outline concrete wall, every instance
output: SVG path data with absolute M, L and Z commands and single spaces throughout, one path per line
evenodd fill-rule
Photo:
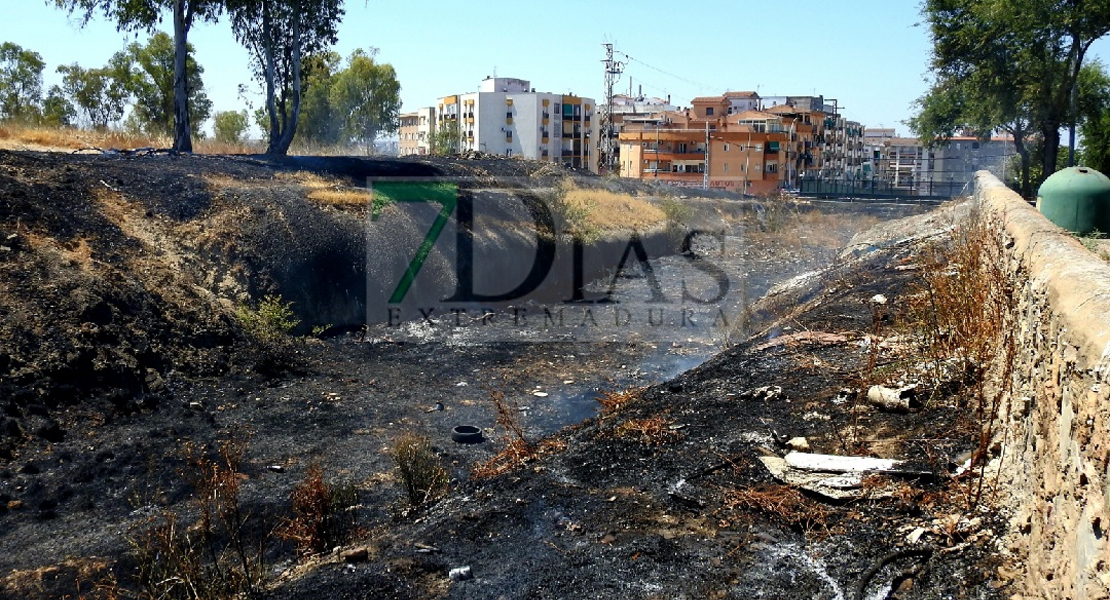
M 1110 476 L 1110 266 L 1084 248 L 1075 238 L 1053 225 L 985 170 L 976 174 L 976 201 L 982 212 L 999 230 L 1015 285 L 1013 304 L 1018 321 L 1017 355 L 1013 365 L 1013 394 L 1002 410 L 1004 429 L 1001 481 L 1015 511 L 1010 541 L 1024 572 L 1019 597 L 1089 599 L 1110 597 L 1110 553 L 1106 538 L 1110 523 L 1107 500 Z

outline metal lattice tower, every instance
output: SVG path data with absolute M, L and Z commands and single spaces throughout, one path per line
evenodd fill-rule
M 607 43 L 603 45 L 606 51 L 606 57 L 603 62 L 605 67 L 605 100 L 606 110 L 602 115 L 600 131 L 599 150 L 599 171 L 604 172 L 614 172 L 616 154 L 613 145 L 613 118 L 612 120 L 614 87 L 623 71 L 625 63 L 614 60 L 613 44 Z

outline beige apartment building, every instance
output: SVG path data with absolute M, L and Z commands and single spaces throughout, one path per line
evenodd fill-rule
M 400 156 L 422 155 L 431 154 L 431 142 L 435 132 L 435 107 L 425 107 L 413 112 L 405 113 L 400 115 L 399 146 L 399 152 Z
M 596 146 L 600 121 L 596 116 L 596 103 L 593 99 L 574 95 L 536 92 L 528 80 L 509 78 L 487 78 L 480 83 L 479 91 L 441 97 L 437 101 L 435 127 L 447 127 L 457 132 L 459 149 L 508 156 L 519 156 L 530 159 L 556 163 L 572 168 L 598 171 L 598 156 Z

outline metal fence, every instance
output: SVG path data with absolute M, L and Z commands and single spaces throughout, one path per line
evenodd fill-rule
M 798 193 L 802 196 L 836 198 L 905 198 L 928 199 L 948 199 L 964 195 L 968 192 L 970 181 L 963 178 L 938 181 L 896 182 L 878 178 L 862 180 L 829 180 L 818 178 L 804 178 L 799 181 Z

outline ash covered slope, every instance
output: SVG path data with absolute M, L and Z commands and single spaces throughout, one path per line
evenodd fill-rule
M 0 458 L 10 458 L 16 445 L 36 437 L 55 442 L 65 434 L 66 424 L 57 417 L 61 407 L 98 414 L 106 407 L 80 402 L 90 396 L 109 401 L 124 414 L 154 406 L 163 399 L 164 381 L 173 376 L 218 376 L 254 364 L 255 359 L 233 314 L 234 306 L 273 292 L 292 302 L 304 329 L 315 324 L 357 325 L 365 314 L 365 181 L 370 176 L 413 177 L 528 178 L 544 167 L 546 175 L 565 176 L 565 171 L 536 163 L 502 160 L 469 161 L 336 158 L 281 158 L 186 156 L 111 156 L 0 152 L 0 359 Z M 384 238 L 379 245 L 387 250 L 394 243 Z

